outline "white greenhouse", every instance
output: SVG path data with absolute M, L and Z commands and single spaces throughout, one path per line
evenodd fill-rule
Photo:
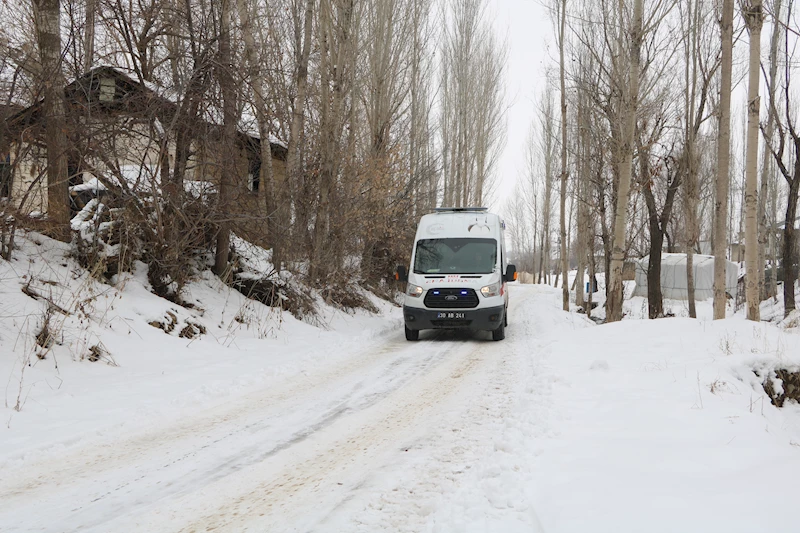
M 687 285 L 686 254 L 680 253 L 663 253 L 661 263 L 661 284 L 663 297 L 667 299 L 684 300 L 688 298 Z M 695 254 L 693 258 L 693 264 L 695 291 L 695 300 L 702 300 L 713 298 L 714 261 L 714 256 Z M 647 297 L 647 270 L 649 263 L 649 255 L 635 261 L 635 280 L 636 285 L 632 296 Z M 739 268 L 736 263 L 727 260 L 726 283 L 726 291 L 735 299 L 737 295 L 737 285 Z

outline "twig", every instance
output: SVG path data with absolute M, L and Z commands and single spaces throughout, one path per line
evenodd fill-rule
M 27 295 L 36 300 L 42 301 L 42 300 L 49 304 L 52 309 L 66 316 L 70 316 L 71 313 L 52 301 L 51 299 L 38 293 L 29 287 L 31 282 L 32 281 L 28 281 L 21 289 L 23 293 Z

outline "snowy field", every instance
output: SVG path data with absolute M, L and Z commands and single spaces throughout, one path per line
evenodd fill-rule
M 800 476 L 800 408 L 792 402 L 778 410 L 770 403 L 752 370 L 800 366 L 800 332 L 766 323 L 752 324 L 738 315 L 712 323 L 709 302 L 699 303 L 699 320 L 684 319 L 678 302 L 666 302 L 677 318 L 646 321 L 646 299 L 627 300 L 625 321 L 599 327 L 582 315 L 560 311 L 560 288 L 513 285 L 507 340 L 493 343 L 487 334 L 423 333 L 418 343 L 404 341 L 400 309 L 375 299 L 382 313 L 350 315 L 323 305 L 320 317 L 311 324 L 247 300 L 206 275 L 186 288 L 189 310 L 150 294 L 142 267 L 112 288 L 92 280 L 67 256 L 65 246 L 34 235 L 21 241 L 12 263 L 0 262 L 0 374 L 6 381 L 0 444 L 0 532 L 187 532 L 191 531 L 320 532 L 753 532 L 798 530 L 793 510 Z M 49 323 L 58 344 L 41 360 L 35 341 L 48 300 L 70 314 L 54 311 Z M 149 324 L 176 324 L 169 332 Z M 180 333 L 206 331 L 190 339 Z

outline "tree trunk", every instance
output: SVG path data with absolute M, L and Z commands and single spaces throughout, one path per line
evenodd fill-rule
M 256 45 L 251 24 L 250 10 L 245 0 L 236 0 L 238 13 L 241 24 L 241 30 L 244 42 L 248 74 L 254 97 L 254 104 L 260 139 L 259 194 L 264 194 L 267 224 L 266 231 L 267 242 L 272 246 L 272 262 L 276 271 L 280 272 L 283 258 L 282 249 L 282 233 L 276 230 L 284 221 L 289 220 L 289 215 L 284 208 L 285 204 L 284 199 L 285 184 L 275 184 L 270 138 L 271 130 L 267 107 L 264 96 L 264 88 L 259 66 L 260 62 L 257 54 Z
M 33 0 L 34 16 L 42 71 L 43 95 L 42 113 L 45 124 L 47 159 L 47 207 L 48 219 L 52 223 L 51 236 L 60 240 L 67 241 L 70 237 L 70 224 L 68 168 L 66 124 L 64 94 L 64 81 L 61 68 L 60 4 L 59 0 Z
M 771 194 L 771 206 L 773 226 L 770 231 L 771 255 L 771 291 L 773 295 L 773 300 L 776 304 L 778 300 L 777 285 L 777 238 L 775 228 L 777 224 L 778 186 L 777 180 L 773 180 Z
M 330 65 L 336 61 L 330 57 L 333 53 L 333 27 L 332 0 L 320 0 L 318 31 L 320 62 L 320 90 L 321 104 L 319 114 L 320 128 L 320 169 L 318 199 L 311 245 L 311 257 L 309 273 L 312 283 L 316 281 L 322 273 L 323 244 L 329 232 L 328 206 L 332 175 L 333 157 L 331 143 L 334 128 L 331 107 L 332 97 L 330 87 L 333 67 Z
M 776 290 L 774 247 L 774 224 L 767 225 L 767 201 L 772 189 L 770 185 L 774 180 L 772 173 L 773 166 L 769 152 L 768 143 L 772 142 L 775 129 L 775 116 L 773 106 L 767 105 L 767 124 L 763 134 L 768 141 L 764 145 L 760 188 L 758 201 L 759 241 L 759 276 L 760 296 L 762 300 L 766 299 L 768 293 L 777 297 Z M 774 23 L 770 40 L 768 83 L 769 101 L 774 101 L 778 63 L 777 56 L 781 27 L 780 23 Z M 766 290 L 765 273 L 766 256 L 765 251 L 768 247 L 772 250 L 770 290 Z M 775 0 L 773 7 L 775 19 L 779 19 L 782 6 L 782 0 Z
M 171 180 L 165 187 L 165 193 L 177 206 L 181 202 L 177 200 L 183 195 L 183 185 L 186 174 L 191 147 L 194 136 L 194 125 L 196 120 L 201 94 L 195 92 L 194 80 L 190 80 L 187 91 L 179 107 L 175 137 L 175 158 Z
M 591 232 L 592 244 L 590 248 L 589 263 L 589 288 L 587 302 L 586 313 L 587 317 L 591 318 L 591 316 L 593 305 L 593 295 L 596 289 L 595 283 L 596 275 L 596 261 L 594 251 L 594 231 Z M 595 227 L 592 223 L 592 229 Z
M 545 237 L 543 232 L 540 243 L 539 273 L 538 279 L 538 283 L 541 284 L 544 282 L 545 278 L 544 268 L 545 248 Z
M 567 166 L 567 108 L 565 82 L 565 61 L 564 57 L 565 45 L 566 0 L 560 0 L 559 5 L 559 69 L 560 77 L 561 143 L 560 204 L 560 234 L 561 248 L 560 253 L 561 259 L 562 291 L 562 307 L 564 311 L 569 311 L 568 261 L 566 214 L 566 202 L 568 173 Z
M 680 174 L 676 173 L 670 180 L 661 213 L 658 212 L 655 197 L 652 191 L 651 173 L 648 154 L 645 148 L 639 145 L 640 178 L 648 212 L 648 222 L 650 241 L 649 259 L 647 275 L 648 293 L 648 313 L 650 319 L 660 318 L 664 316 L 663 303 L 663 293 L 661 285 L 661 264 L 664 235 L 668 223 L 670 219 L 675 197 L 680 184 Z
M 308 89 L 308 66 L 311 44 L 312 28 L 315 0 L 307 0 L 305 6 L 302 44 L 296 61 L 295 80 L 296 94 L 292 107 L 292 119 L 288 144 L 286 168 L 287 179 L 294 190 L 298 191 L 298 196 L 302 196 L 302 192 L 305 188 L 301 165 L 300 152 L 304 129 L 306 100 Z M 295 198 L 295 207 L 297 220 L 294 226 L 300 233 L 295 239 L 301 243 L 306 243 L 308 232 L 308 208 L 304 200 L 300 198 Z
M 689 316 L 697 319 L 696 306 L 694 272 L 693 262 L 694 260 L 694 248 L 698 240 L 697 205 L 697 166 L 694 153 L 694 139 L 692 134 L 692 140 L 687 144 L 686 157 L 686 178 L 687 182 L 686 189 L 687 231 L 686 248 L 686 259 L 687 293 Z
M 543 279 L 544 283 L 549 284 L 551 278 L 552 252 L 551 228 L 552 210 L 553 178 L 553 173 L 551 153 L 553 150 L 553 118 L 552 97 L 549 91 L 546 95 L 547 100 L 545 106 L 545 111 L 543 114 L 544 156 L 545 176 L 545 195 L 543 209 L 543 217 L 544 221 L 542 243 Z
M 581 174 L 578 179 L 575 201 L 578 203 L 576 216 L 577 218 L 576 230 L 577 234 L 575 242 L 577 269 L 575 280 L 576 306 L 585 310 L 584 293 L 584 279 L 586 263 L 585 244 L 586 237 L 585 235 L 587 222 L 583 207 L 584 201 L 582 197 L 582 183 L 583 177 Z
M 610 284 L 607 303 L 607 322 L 614 322 L 622 319 L 623 288 L 623 269 L 626 245 L 626 230 L 628 203 L 631 183 L 634 134 L 638 104 L 640 61 L 640 54 L 643 37 L 643 0 L 635 0 L 630 39 L 630 50 L 628 74 L 628 82 L 623 99 L 624 116 L 623 144 L 621 148 L 621 161 L 614 224 L 613 244 L 610 269 Z
M 590 162 L 589 127 L 587 115 L 589 107 L 584 87 L 579 91 L 578 114 L 579 142 L 580 168 L 576 198 L 578 205 L 577 244 L 578 270 L 577 277 L 576 304 L 584 309 L 588 315 L 590 310 L 585 300 L 587 296 L 591 302 L 592 278 L 590 277 L 589 288 L 584 295 L 584 273 L 587 269 L 588 255 L 592 253 L 591 245 L 592 231 L 590 220 L 589 207 Z M 584 70 L 582 63 L 580 70 Z
M 664 316 L 663 305 L 663 299 L 661 283 L 661 268 L 663 241 L 663 234 L 652 188 L 652 181 L 650 180 L 647 159 L 647 154 L 643 153 L 641 146 L 639 155 L 641 171 L 642 188 L 646 201 L 646 205 L 648 212 L 648 223 L 650 242 L 647 275 L 648 315 L 650 319 L 660 318 Z
M 332 20 L 332 7 L 329 5 L 320 10 L 327 15 L 325 19 L 330 26 L 327 30 L 323 28 L 321 32 L 328 31 L 328 52 L 323 51 L 323 87 L 332 81 L 332 92 L 323 89 L 323 98 L 329 92 L 330 104 L 325 117 L 321 117 L 322 122 L 323 147 L 318 199 L 314 229 L 312 256 L 310 272 L 312 280 L 322 280 L 331 269 L 333 258 L 327 256 L 326 252 L 337 245 L 330 242 L 332 236 L 330 231 L 331 199 L 339 166 L 339 149 L 342 113 L 345 95 L 345 65 L 351 42 L 351 25 L 353 17 L 354 0 L 343 0 L 342 5 L 338 6 L 336 21 Z M 328 56 L 334 49 L 329 44 L 335 30 L 335 55 Z
M 175 158 L 172 175 L 170 181 L 164 188 L 166 197 L 179 209 L 184 190 L 184 182 L 186 175 L 191 148 L 196 135 L 196 124 L 201 102 L 208 88 L 210 77 L 210 65 L 205 57 L 196 52 L 193 59 L 193 71 L 187 84 L 185 93 L 179 105 L 175 119 L 176 130 L 175 137 Z M 187 16 L 191 19 L 191 13 Z
M 773 170 L 767 149 L 765 147 L 763 151 L 761 172 L 758 197 L 757 213 L 758 229 L 757 227 L 758 239 L 758 254 L 757 263 L 760 267 L 757 271 L 758 288 L 760 301 L 767 299 L 768 289 L 765 278 L 767 261 L 766 252 L 769 245 L 769 233 L 773 230 L 767 228 L 767 222 L 766 207 L 770 192 L 769 187 L 769 183 Z M 767 125 L 767 132 L 770 127 L 768 118 Z
M 84 64 L 83 66 L 84 72 L 88 72 L 92 67 L 94 59 L 95 26 L 96 8 L 96 4 L 97 0 L 86 0 L 85 13 L 84 44 Z
M 599 220 L 600 218 L 601 233 L 600 237 L 603 245 L 603 258 L 604 292 L 607 300 L 609 292 L 610 284 L 612 239 L 608 225 L 607 216 L 607 210 L 604 192 L 601 184 L 598 181 Z
M 714 215 L 714 290 L 713 319 L 724 319 L 726 315 L 726 280 L 727 260 L 726 255 L 729 182 L 730 156 L 730 112 L 732 65 L 733 8 L 733 0 L 723 0 L 721 27 L 722 52 L 721 57 L 721 85 L 720 89 L 716 191 Z
M 783 286 L 784 298 L 784 317 L 789 316 L 796 308 L 794 285 L 798 277 L 798 270 L 796 265 L 797 257 L 795 253 L 797 248 L 796 239 L 795 221 L 797 214 L 798 193 L 800 192 L 800 139 L 794 138 L 795 158 L 793 179 L 789 180 L 789 188 L 787 200 L 787 207 L 784 222 L 782 259 L 784 274 Z
M 650 236 L 651 242 L 647 273 L 648 295 L 648 315 L 650 319 L 662 318 L 664 316 L 663 303 L 663 297 L 661 285 L 661 269 L 663 238 L 663 234 L 657 227 L 650 224 Z
M 697 63 L 698 45 L 697 41 L 700 5 L 694 4 L 694 0 L 688 0 L 688 39 L 685 45 L 684 61 L 685 65 L 685 111 L 684 116 L 686 131 L 684 154 L 684 169 L 686 174 L 685 185 L 685 199 L 684 203 L 686 219 L 686 260 L 687 294 L 689 317 L 697 318 L 696 309 L 694 273 L 693 262 L 694 248 L 698 239 L 697 206 L 697 167 L 695 159 L 696 130 L 695 117 L 695 109 L 697 78 Z
M 763 262 L 759 265 L 758 238 L 757 196 L 758 180 L 757 175 L 760 99 L 759 94 L 760 72 L 761 31 L 763 19 L 761 0 L 752 0 L 742 8 L 744 18 L 750 33 L 747 130 L 745 204 L 746 304 L 748 320 L 760 321 L 760 304 L 761 298 L 759 282 L 759 272 L 763 272 L 764 267 Z
M 414 218 L 420 217 L 423 210 L 422 206 L 421 181 L 419 177 L 419 150 L 417 146 L 417 138 L 419 127 L 419 110 L 418 95 L 420 79 L 420 66 L 421 52 L 419 40 L 420 26 L 419 0 L 414 0 L 412 10 L 412 37 L 411 58 L 410 101 L 409 149 L 408 160 L 410 180 L 414 188 Z
M 218 209 L 220 218 L 216 243 L 215 265 L 214 272 L 224 279 L 228 277 L 228 258 L 230 251 L 230 212 L 231 196 L 236 168 L 234 155 L 237 149 L 235 140 L 237 119 L 236 114 L 235 88 L 232 74 L 233 70 L 231 50 L 231 37 L 230 32 L 232 13 L 231 0 L 221 0 L 220 32 L 218 37 L 219 47 L 219 62 L 217 66 L 218 78 L 223 100 L 223 151 L 229 156 L 223 158 L 219 185 Z

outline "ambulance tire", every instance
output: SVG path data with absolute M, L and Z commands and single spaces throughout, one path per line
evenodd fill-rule
M 498 328 L 492 331 L 492 339 L 495 341 L 499 341 L 504 339 L 505 337 L 505 325 L 501 324 Z

